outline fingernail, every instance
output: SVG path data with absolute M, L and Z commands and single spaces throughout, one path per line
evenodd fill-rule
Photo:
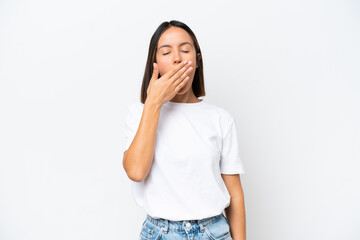
M 191 65 L 192 61 L 189 61 L 188 64 Z

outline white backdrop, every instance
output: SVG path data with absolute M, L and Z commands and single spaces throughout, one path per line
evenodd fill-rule
M 22 240 L 137 239 L 145 214 L 132 199 L 129 180 L 122 167 L 123 115 L 126 105 L 139 99 L 149 43 L 153 33 L 163 21 L 178 20 L 187 24 L 196 33 L 202 52 L 204 65 L 206 100 L 231 112 L 236 119 L 241 154 L 246 172 L 241 178 L 245 194 L 247 237 L 252 240 L 275 239 L 279 240 L 360 239 L 360 163 L 360 107 L 360 57 L 360 1 L 330 0 L 265 1 L 162 1 L 124 2 L 112 0 L 94 1 L 84 0 L 32 1 L 0 0 L 0 240 Z

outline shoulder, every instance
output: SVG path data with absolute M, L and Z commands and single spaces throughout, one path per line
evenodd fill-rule
M 144 105 L 140 102 L 131 102 L 125 106 L 124 111 L 125 118 L 141 117 L 143 106 Z
M 125 110 L 128 111 L 132 112 L 137 111 L 142 109 L 144 105 L 140 102 L 135 101 L 137 102 L 132 102 L 126 105 Z
M 230 122 L 234 120 L 234 118 L 231 112 L 226 108 L 221 106 L 206 102 L 206 106 L 216 114 L 218 115 L 220 119 L 224 122 Z
M 221 127 L 223 134 L 225 134 L 235 122 L 235 118 L 234 118 L 232 113 L 226 108 L 221 106 L 206 102 L 206 104 L 207 108 L 211 110 L 212 113 L 216 115 Z

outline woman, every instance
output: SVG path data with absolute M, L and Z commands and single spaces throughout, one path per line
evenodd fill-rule
M 123 166 L 128 176 L 132 181 L 132 193 L 137 204 L 143 207 L 147 214 L 138 239 L 166 239 L 175 240 L 180 239 L 245 240 L 245 220 L 244 197 L 239 174 L 245 172 L 239 154 L 235 119 L 226 110 L 206 102 L 198 97 L 205 96 L 202 57 L 199 45 L 193 32 L 187 25 L 178 21 L 169 21 L 161 24 L 151 38 L 147 62 L 141 90 L 141 101 L 130 104 L 127 108 L 124 127 L 125 135 Z

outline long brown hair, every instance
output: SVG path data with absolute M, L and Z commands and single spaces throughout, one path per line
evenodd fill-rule
M 205 96 L 205 92 L 203 72 L 203 66 L 201 50 L 195 35 L 191 29 L 185 24 L 179 21 L 173 20 L 169 22 L 166 21 L 161 24 L 154 33 L 151 38 L 148 52 L 148 56 L 144 74 L 141 89 L 141 102 L 144 104 L 147 97 L 147 89 L 152 75 L 153 69 L 153 63 L 156 62 L 156 57 L 157 47 L 159 39 L 163 32 L 172 26 L 178 27 L 184 29 L 191 37 L 193 41 L 195 47 L 196 55 L 196 59 L 198 67 L 196 69 L 193 82 L 192 83 L 192 88 L 194 93 L 196 97 Z M 200 53 L 200 59 L 198 53 Z

